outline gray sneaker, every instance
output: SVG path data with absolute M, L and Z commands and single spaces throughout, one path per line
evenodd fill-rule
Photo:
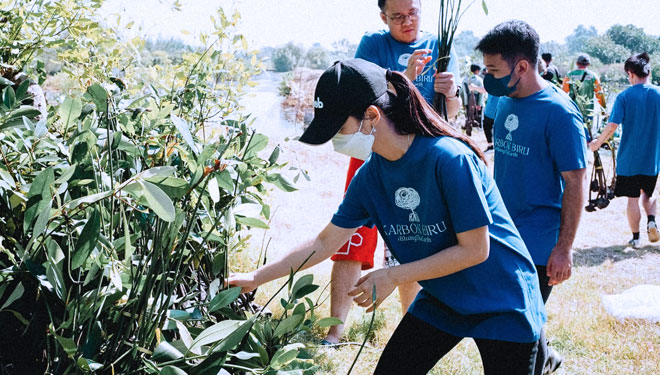
M 628 243 L 633 249 L 637 249 L 641 248 L 641 240 L 637 239 L 631 239 Z
M 546 361 L 544 366 L 543 375 L 548 375 L 553 373 L 560 367 L 563 360 L 562 356 L 555 350 L 551 347 L 549 345 L 547 349 L 548 351 Z

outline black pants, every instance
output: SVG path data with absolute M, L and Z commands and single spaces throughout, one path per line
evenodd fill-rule
M 374 374 L 381 375 L 385 374 L 400 375 L 420 375 L 427 374 L 441 358 L 460 342 L 464 338 L 451 335 L 407 313 L 404 317 L 388 342 L 380 358 Z M 537 343 L 516 343 L 496 340 L 474 339 L 481 355 L 485 375 L 532 375 L 534 367 L 537 349 Z
M 539 340 L 534 375 L 541 375 L 543 371 L 548 355 L 547 339 L 545 334 L 545 330 L 543 327 Z M 541 294 L 544 304 L 546 303 L 551 293 L 553 287 L 548 285 L 549 278 L 546 273 L 546 267 L 537 265 L 536 268 L 538 276 Z
M 494 123 L 494 119 L 490 118 L 491 117 L 484 116 L 483 119 L 483 128 L 486 139 L 488 144 L 489 144 L 493 143 L 493 139 L 492 132 Z

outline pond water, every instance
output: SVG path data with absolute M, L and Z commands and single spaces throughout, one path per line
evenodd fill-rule
M 281 105 L 282 98 L 278 93 L 278 87 L 283 77 L 287 73 L 280 73 L 267 71 L 252 78 L 253 81 L 257 83 L 257 86 L 248 88 L 247 93 L 241 100 L 241 104 L 245 106 L 247 113 L 251 113 L 255 120 L 253 126 L 257 131 L 270 137 L 283 138 L 292 138 L 301 134 L 304 126 L 300 123 L 294 123 L 286 120 Z

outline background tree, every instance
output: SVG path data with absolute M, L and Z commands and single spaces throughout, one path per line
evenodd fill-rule
M 628 25 L 624 26 L 620 25 L 614 25 L 607 30 L 606 35 L 615 43 L 625 47 L 633 53 L 640 53 L 645 51 L 651 54 L 659 50 L 660 50 L 660 41 L 657 37 L 646 34 L 643 29 L 632 25 Z
M 622 45 L 616 43 L 607 35 L 602 35 L 587 39 L 582 50 L 587 53 L 592 57 L 598 58 L 603 64 L 623 63 L 631 54 L 631 50 Z
M 583 47 L 585 42 L 590 38 L 598 36 L 598 33 L 594 26 L 587 27 L 583 25 L 579 25 L 572 34 L 566 37 L 566 43 L 570 52 L 574 53 L 578 53 L 583 51 Z
M 273 53 L 272 57 L 273 67 L 276 71 L 281 72 L 285 72 L 290 71 L 301 63 L 305 52 L 302 46 L 289 42 L 284 46 L 276 49 Z
M 305 56 L 305 65 L 310 68 L 315 69 L 326 69 L 330 64 L 329 58 L 328 51 L 318 43 L 314 44 L 307 52 Z

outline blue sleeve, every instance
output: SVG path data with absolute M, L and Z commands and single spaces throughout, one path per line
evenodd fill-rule
M 548 126 L 547 133 L 548 148 L 555 164 L 561 172 L 586 168 L 586 138 L 584 125 L 580 114 L 576 111 L 565 113 L 556 121 Z
M 454 81 L 458 86 L 461 81 L 462 83 L 461 76 L 459 65 L 459 60 L 453 47 L 452 47 L 450 51 L 450 60 L 447 69 L 447 71 L 453 73 L 454 77 Z
M 362 171 L 366 168 L 360 168 L 351 181 L 342 202 L 331 219 L 331 223 L 342 228 L 358 228 L 364 226 L 373 227 L 369 214 L 362 203 L 362 197 L 364 197 L 363 186 L 364 174 Z
M 622 124 L 625 117 L 625 109 L 624 102 L 625 102 L 623 93 L 618 95 L 613 106 L 609 119 L 610 123 Z
M 374 36 L 370 34 L 365 34 L 362 38 L 358 46 L 356 51 L 355 58 L 360 58 L 365 60 L 376 64 L 380 66 L 378 47 Z
M 491 224 L 492 220 L 489 205 L 484 193 L 481 171 L 477 164 L 476 158 L 465 154 L 458 154 L 443 164 L 439 171 L 438 177 L 441 182 L 441 191 L 448 208 L 455 232 L 460 233 Z

